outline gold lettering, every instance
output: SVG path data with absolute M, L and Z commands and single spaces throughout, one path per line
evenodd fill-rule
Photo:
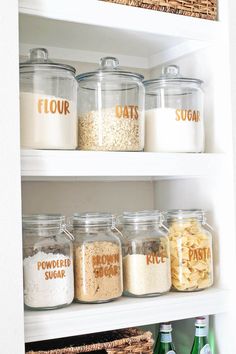
M 181 110 L 177 109 L 176 112 L 176 120 L 179 121 L 180 121 L 181 117 L 180 119 Z
M 120 105 L 116 105 L 116 116 L 117 118 L 121 118 L 122 116 L 122 106 Z
M 38 102 L 38 112 L 41 113 L 42 113 L 42 111 L 43 99 L 39 99 Z

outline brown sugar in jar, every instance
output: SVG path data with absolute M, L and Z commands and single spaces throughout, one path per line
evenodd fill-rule
M 112 215 L 105 213 L 88 213 L 84 214 L 76 214 L 73 221 L 75 238 L 74 252 L 75 264 L 75 300 L 79 302 L 91 302 L 91 303 L 111 301 L 121 296 L 123 291 L 122 280 L 122 263 L 121 246 L 119 238 L 115 235 L 111 228 L 112 222 Z

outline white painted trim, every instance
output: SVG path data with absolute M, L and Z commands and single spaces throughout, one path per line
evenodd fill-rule
M 117 28 L 135 31 L 189 39 L 193 39 L 205 41 L 216 39 L 221 30 L 221 22 L 205 20 L 201 19 L 149 10 L 139 8 L 113 4 L 95 0 L 66 0 L 33 0 L 20 0 L 19 9 L 20 13 L 29 14 L 58 20 L 89 24 L 93 25 L 113 28 Z
M 0 164 L 1 168 L 0 179 L 0 194 L 1 198 L 0 209 L 1 237 L 0 256 L 1 282 L 0 305 L 0 353 L 4 352 L 10 354 L 21 354 L 25 353 L 24 346 L 24 322 L 23 299 L 23 280 L 21 220 L 21 191 L 20 168 L 20 162 L 19 91 L 19 70 L 18 59 L 19 55 L 18 46 L 18 0 L 12 0 L 1 2 L 0 25 L 0 76 L 1 80 L 0 87 Z
M 28 150 L 27 150 L 22 150 L 21 159 L 22 165 L 22 177 L 56 177 L 94 177 L 127 177 L 170 177 L 174 178 L 179 177 L 190 177 L 219 176 L 219 166 L 225 166 L 226 160 L 224 154 L 189 154 L 167 153 L 129 152 L 111 152 L 67 151 Z
M 171 293 L 155 298 L 131 298 L 123 297 L 114 302 L 103 304 L 73 304 L 66 308 L 54 311 L 45 311 L 39 312 L 25 311 L 25 341 L 30 342 L 62 337 L 71 336 L 117 329 L 171 321 L 199 316 L 199 314 L 203 314 L 207 315 L 225 312 L 231 306 L 228 300 L 229 294 L 228 290 L 223 290 L 211 288 L 202 292 L 184 293 Z

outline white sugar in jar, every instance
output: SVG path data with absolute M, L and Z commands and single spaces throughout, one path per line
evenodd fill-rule
M 21 130 L 21 147 L 29 149 L 76 149 L 78 144 L 78 130 L 77 107 L 77 82 L 75 79 L 75 69 L 68 65 L 56 63 L 49 60 L 47 50 L 43 48 L 35 48 L 30 50 L 30 59 L 20 64 L 20 108 Z
M 185 78 L 180 76 L 178 67 L 174 65 L 163 68 L 163 74 L 160 78 L 146 81 L 144 82 L 146 91 L 145 134 L 145 151 L 154 152 L 170 152 L 197 153 L 204 152 L 205 146 L 204 121 L 203 102 L 204 93 L 201 88 L 202 81 L 197 79 Z

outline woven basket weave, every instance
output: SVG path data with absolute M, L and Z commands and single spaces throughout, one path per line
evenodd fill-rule
M 99 353 L 118 354 L 153 354 L 153 341 L 151 332 L 144 332 L 137 329 L 126 329 L 124 330 L 120 330 L 105 332 L 83 336 L 73 337 L 62 339 L 34 343 L 26 345 L 26 354 L 66 354 L 89 353 L 93 352 L 95 354 Z
M 178 14 L 206 19 L 212 20 L 216 20 L 217 14 L 217 0 L 99 0 L 103 1 L 120 4 L 138 7 L 166 12 Z

